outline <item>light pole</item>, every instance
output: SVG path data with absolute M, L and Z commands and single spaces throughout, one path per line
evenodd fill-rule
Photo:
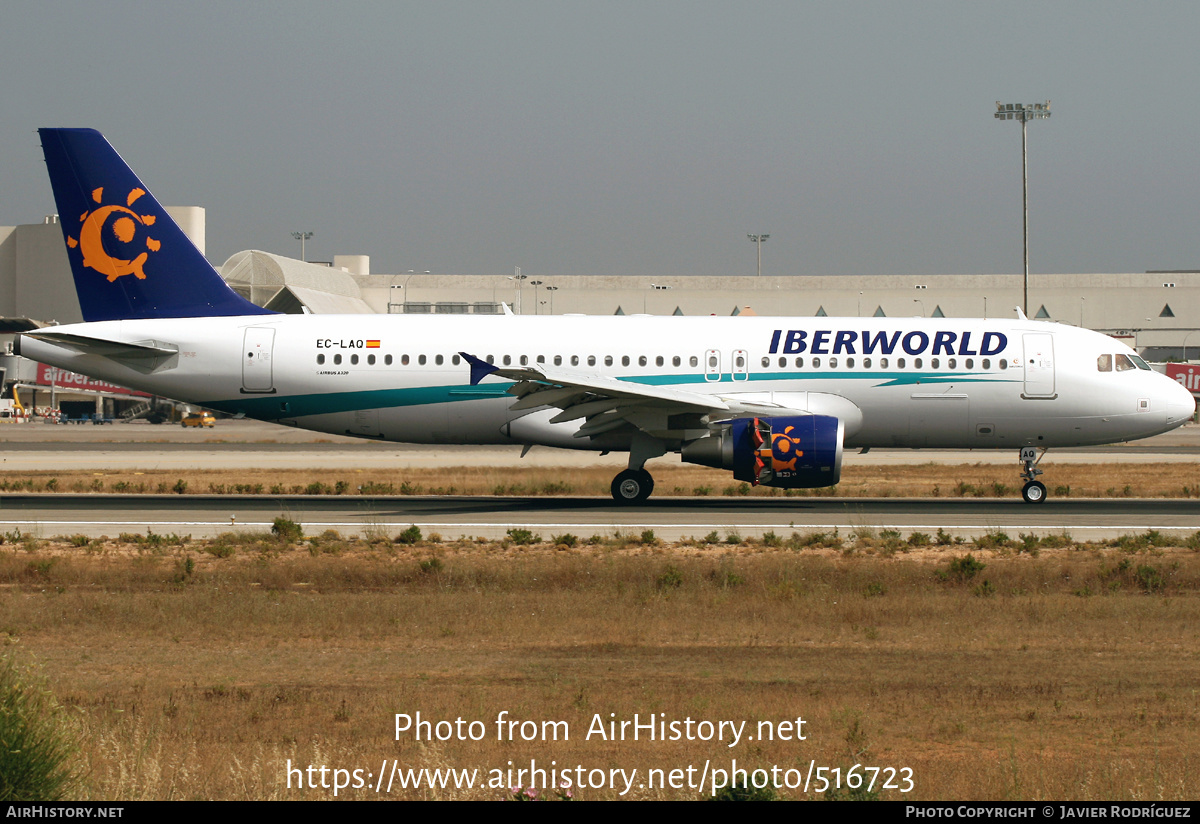
M 1048 119 L 1050 115 L 1050 100 L 1043 103 L 1033 104 L 1004 104 L 997 101 L 994 117 L 999 120 L 1020 120 L 1022 127 L 1023 198 L 1024 268 L 1023 295 L 1023 311 L 1028 316 L 1028 291 L 1029 269 L 1028 234 L 1028 196 L 1027 147 L 1027 122 L 1033 119 Z
M 523 281 L 529 276 L 521 274 L 521 267 L 515 267 L 515 275 L 507 277 L 507 279 L 516 281 L 517 285 L 517 292 L 515 306 L 516 310 L 516 314 L 521 314 L 521 302 Z
M 553 315 L 554 313 L 553 305 L 554 293 L 560 288 L 556 286 L 547 286 L 546 289 L 550 296 L 549 307 L 550 305 L 550 314 Z
M 538 287 L 544 282 L 540 280 L 531 280 L 530 283 L 534 287 L 535 291 L 535 315 L 539 314 L 538 303 L 538 298 L 537 293 Z
M 769 234 L 748 234 L 747 237 L 757 245 L 757 276 L 761 276 L 761 244 L 769 238 Z
M 305 261 L 305 244 L 306 240 L 311 238 L 314 236 L 314 232 L 310 231 L 304 232 L 292 232 L 291 235 L 301 243 L 301 260 Z
M 1200 331 L 1200 329 L 1193 329 L 1185 334 L 1183 342 L 1183 359 L 1185 363 L 1188 362 L 1187 351 L 1187 342 L 1189 337 L 1194 334 Z
M 925 309 L 924 311 L 923 302 L 919 299 L 913 299 L 913 301 L 919 305 L 920 309 L 921 317 L 924 317 Z

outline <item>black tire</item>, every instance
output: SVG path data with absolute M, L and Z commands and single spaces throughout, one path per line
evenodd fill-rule
M 650 495 L 653 489 L 653 480 L 649 473 L 644 470 L 627 470 L 619 473 L 614 479 L 611 486 L 612 497 L 617 503 L 632 505 L 644 503 Z
M 1037 481 L 1032 481 L 1025 484 L 1022 490 L 1022 497 L 1025 502 L 1031 504 L 1039 504 L 1044 502 L 1047 497 L 1047 491 L 1045 485 Z

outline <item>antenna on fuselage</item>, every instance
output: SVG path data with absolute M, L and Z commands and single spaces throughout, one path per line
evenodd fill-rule
M 1016 306 L 1015 308 L 1018 318 L 1023 321 L 1027 321 L 1028 319 L 1023 310 L 1021 306 Z

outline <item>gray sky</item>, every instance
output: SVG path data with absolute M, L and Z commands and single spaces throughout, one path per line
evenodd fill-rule
M 247 247 L 298 255 L 291 230 L 311 230 L 310 259 L 369 253 L 375 272 L 509 273 L 626 275 L 754 274 L 754 248 L 745 234 L 765 231 L 763 274 L 1013 273 L 1021 270 L 1020 125 L 993 120 L 994 102 L 1054 102 L 1052 119 L 1030 124 L 1031 269 L 1036 272 L 1113 272 L 1200 267 L 1196 241 L 1200 119 L 1200 5 L 1194 3 L 1016 2 L 508 2 L 70 3 L 5 1 L 0 8 L 0 73 L 5 85 L 0 122 L 0 225 L 34 222 L 55 211 L 35 131 L 40 126 L 88 126 L 102 130 L 162 202 L 208 208 L 207 255 L 217 263 Z

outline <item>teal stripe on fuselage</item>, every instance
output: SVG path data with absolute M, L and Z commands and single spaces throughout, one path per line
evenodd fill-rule
M 512 382 L 474 385 L 455 385 L 288 395 L 251 395 L 225 400 L 204 401 L 203 406 L 231 414 L 242 414 L 259 420 L 276 420 L 369 409 L 417 406 L 504 397 Z M 698 386 L 720 384 L 724 388 L 758 381 L 875 381 L 877 386 L 890 386 L 961 382 L 1001 382 L 996 379 L 968 374 L 923 373 L 901 374 L 886 372 L 836 372 L 804 373 L 766 372 L 735 379 L 731 374 L 723 374 L 719 380 L 705 381 L 703 374 L 630 376 L 618 378 L 629 383 L 653 386 L 663 386 L 693 384 Z

